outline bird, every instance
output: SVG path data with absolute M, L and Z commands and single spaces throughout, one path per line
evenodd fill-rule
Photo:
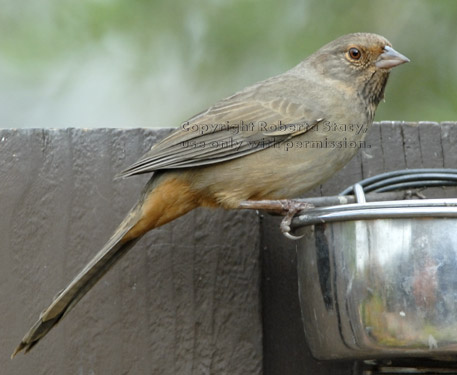
M 65 316 L 94 285 L 146 232 L 163 225 L 198 207 L 232 209 L 258 207 L 259 203 L 271 201 L 286 202 L 284 207 L 292 212 L 296 211 L 288 202 L 323 182 L 344 166 L 356 153 L 372 124 L 377 106 L 384 97 L 385 87 L 392 68 L 410 60 L 395 50 L 386 38 L 373 33 L 354 33 L 342 36 L 330 42 L 287 71 L 249 86 L 222 100 L 184 122 L 170 135 L 152 146 L 149 152 L 117 176 L 121 178 L 147 173 L 152 174 L 138 200 L 104 246 L 94 257 L 54 299 L 22 339 L 11 357 L 23 350 L 26 354 Z

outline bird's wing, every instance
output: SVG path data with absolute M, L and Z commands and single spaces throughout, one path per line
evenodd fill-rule
M 282 98 L 280 92 L 277 98 L 259 100 L 255 95 L 247 95 L 242 92 L 224 100 L 187 121 L 176 131 L 156 145 L 138 161 L 122 172 L 117 177 L 125 177 L 165 169 L 187 168 L 217 163 L 241 157 L 245 155 L 259 151 L 285 141 L 299 134 L 304 133 L 324 119 L 317 109 L 310 109 L 303 104 Z

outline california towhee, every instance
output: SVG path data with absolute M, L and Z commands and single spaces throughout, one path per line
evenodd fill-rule
M 396 52 L 385 38 L 374 34 L 358 33 L 343 36 L 329 43 L 288 71 L 248 87 L 221 101 L 185 122 L 179 129 L 157 144 L 137 162 L 119 175 L 125 177 L 143 173 L 153 173 L 139 200 L 104 247 L 43 312 L 15 350 L 13 356 L 23 349 L 27 352 L 57 324 L 118 259 L 122 257 L 147 231 L 167 223 L 199 206 L 231 209 L 250 206 L 248 201 L 294 198 L 321 183 L 346 164 L 363 144 L 366 132 L 372 123 L 376 108 L 383 97 L 385 87 L 391 68 L 409 61 L 406 57 Z

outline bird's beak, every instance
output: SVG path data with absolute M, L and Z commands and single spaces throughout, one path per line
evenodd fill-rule
M 391 47 L 385 45 L 384 51 L 378 58 L 375 64 L 377 68 L 389 69 L 399 65 L 411 61 L 407 57 L 401 54 L 395 50 Z

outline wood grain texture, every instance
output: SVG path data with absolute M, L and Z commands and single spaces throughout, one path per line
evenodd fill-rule
M 98 283 L 95 287 L 56 328 L 26 356 L 20 355 L 13 362 L 8 359 L 11 351 L 40 312 L 100 248 L 135 201 L 148 176 L 113 181 L 113 175 L 140 156 L 158 139 L 168 134 L 169 130 L 68 129 L 64 130 L 0 130 L 0 137 L 0 286 L 0 308 L 2 338 L 0 342 L 1 374 L 20 374 L 260 374 L 262 363 L 260 300 L 259 237 L 259 222 L 255 212 L 232 212 L 199 209 L 150 233 Z
M 181 374 L 350 375 L 352 362 L 321 362 L 311 358 L 302 328 L 298 297 L 295 248 L 297 243 L 286 239 L 279 233 L 279 219 L 265 214 L 260 224 L 255 212 L 232 212 L 199 209 L 148 234 L 81 302 L 62 323 L 29 354 L 9 362 L 9 355 L 29 326 L 52 298 L 82 267 L 102 245 L 134 202 L 148 177 L 143 176 L 112 182 L 113 175 L 133 162 L 158 139 L 170 131 L 101 129 L 91 130 L 6 130 L 0 130 L 0 313 L 2 318 L 0 348 L 3 374 Z M 358 180 L 383 172 L 404 168 L 438 167 L 457 168 L 457 124 L 386 122 L 375 124 L 367 138 L 367 144 L 346 167 L 323 185 L 313 190 L 307 196 L 332 195 Z M 457 196 L 455 189 L 434 189 L 435 196 Z

